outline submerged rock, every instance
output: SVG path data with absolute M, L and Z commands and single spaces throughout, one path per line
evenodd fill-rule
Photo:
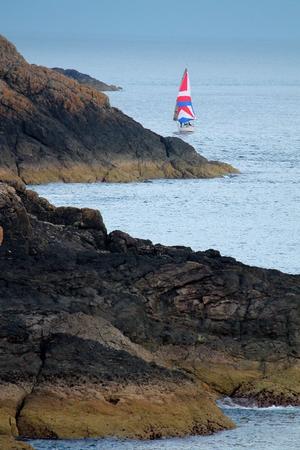
M 0 180 L 21 180 L 27 183 L 40 183 L 61 180 L 67 182 L 124 181 L 143 180 L 153 178 L 203 178 L 219 176 L 238 172 L 228 164 L 209 161 L 198 154 L 193 147 L 177 138 L 165 138 L 146 129 L 117 109 L 111 107 L 106 95 L 52 70 L 44 67 L 28 64 L 11 43 L 0 35 Z
M 193 434 L 205 434 L 232 427 L 232 423 L 214 403 L 218 395 L 229 395 L 252 400 L 256 398 L 259 404 L 300 404 L 300 371 L 299 366 L 300 344 L 300 276 L 284 274 L 278 271 L 246 266 L 231 258 L 223 257 L 217 251 L 195 252 L 188 248 L 153 245 L 151 241 L 136 239 L 120 231 L 108 234 L 98 211 L 64 207 L 57 208 L 20 184 L 0 184 L 0 223 L 3 229 L 3 242 L 0 248 L 0 344 L 0 433 L 33 437 L 70 437 L 113 436 L 147 438 Z
M 109 85 L 90 76 L 73 69 L 66 69 L 55 67 L 53 70 L 79 82 L 79 83 L 90 87 L 101 92 L 108 91 L 118 91 L 123 89 L 119 86 Z

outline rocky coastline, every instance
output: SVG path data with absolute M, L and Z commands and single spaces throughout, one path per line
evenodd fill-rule
M 152 438 L 210 433 L 235 426 L 216 405 L 215 400 L 221 396 L 230 396 L 239 401 L 255 401 L 259 406 L 300 404 L 300 276 L 245 265 L 214 250 L 196 252 L 184 247 L 168 247 L 132 237 L 120 231 L 107 232 L 99 211 L 69 207 L 55 207 L 22 184 L 0 184 L 0 288 L 1 322 L 0 331 L 0 437 L 9 450 L 14 437 L 53 438 L 108 436 Z
M 54 70 L 27 63 L 10 42 L 0 35 L 0 179 L 20 181 L 30 184 L 60 181 L 69 182 L 91 182 L 95 181 L 118 182 L 139 181 L 156 178 L 206 178 L 238 173 L 236 169 L 225 163 L 210 161 L 198 154 L 194 148 L 180 139 L 173 137 L 162 137 L 147 129 L 117 109 L 110 106 L 108 98 L 105 94 L 89 86 L 84 81 L 80 83 Z
M 112 85 L 107 84 L 88 75 L 89 74 L 84 74 L 74 69 L 65 69 L 56 67 L 51 70 L 53 70 L 74 80 L 79 82 L 79 83 L 92 88 L 101 92 L 110 91 L 119 91 L 123 89 L 120 86 Z

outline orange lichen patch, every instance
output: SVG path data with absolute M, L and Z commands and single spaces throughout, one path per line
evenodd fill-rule
M 0 224 L 0 246 L 2 245 L 4 237 L 4 231 L 2 226 Z
M 32 112 L 35 108 L 31 101 L 23 95 L 10 88 L 4 81 L 0 80 L 0 90 L 1 94 L 0 101 L 0 119 L 2 115 L 4 118 L 15 116 L 19 112 Z
M 45 67 L 29 64 L 25 61 L 12 44 L 7 41 L 4 37 L 0 36 L 0 57 L 1 63 L 0 72 L 0 76 L 5 75 L 4 79 L 0 81 L 0 90 L 1 94 L 0 101 L 4 109 L 0 110 L 0 118 L 3 113 L 5 118 L 14 112 L 31 110 L 39 106 L 58 106 L 73 114 L 82 110 L 91 103 L 98 107 L 109 107 L 109 102 L 108 97 L 104 94 L 87 87 L 81 86 L 77 81 L 69 79 L 63 75 Z M 29 93 L 31 101 L 29 99 Z
M 2 171 L 14 173 L 13 179 L 35 184 L 54 181 L 79 182 L 105 181 L 110 182 L 126 182 L 165 178 L 210 178 L 238 172 L 229 165 L 209 161 L 197 153 L 195 149 L 177 138 L 164 138 L 146 129 L 117 109 L 110 107 L 108 96 L 94 88 L 82 84 L 54 70 L 27 63 L 12 44 L 0 35 L 0 134 L 1 144 L 0 167 L 0 180 Z
M 114 182 L 125 182 L 140 181 L 149 179 L 172 178 L 189 178 L 190 171 L 183 169 L 181 171 L 177 170 L 169 163 L 161 164 L 156 162 L 132 160 L 129 161 L 113 160 L 108 163 L 103 165 L 95 163 L 91 165 L 79 162 L 77 163 L 60 164 L 58 161 L 56 164 L 44 166 L 42 162 L 38 165 L 19 165 L 19 176 L 26 184 L 36 184 L 59 181 L 70 182 L 93 182 L 97 181 Z M 221 164 L 215 166 L 214 176 L 222 176 L 228 173 L 234 173 L 234 169 L 230 166 Z M 204 178 L 212 177 L 211 164 L 205 164 L 198 175 Z M 196 176 L 191 177 L 196 179 Z

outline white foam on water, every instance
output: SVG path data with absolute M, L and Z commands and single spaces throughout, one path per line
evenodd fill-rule
M 190 43 L 188 50 L 171 43 L 171 48 L 161 45 L 145 48 L 142 43 L 128 46 L 118 43 L 109 47 L 98 43 L 82 51 L 76 47 L 73 54 L 62 47 L 50 54 L 43 48 L 31 55 L 31 61 L 51 66 L 73 67 L 111 83 L 123 86 L 124 91 L 109 93 L 111 103 L 150 129 L 165 136 L 174 134 L 175 124 L 172 119 L 179 78 L 187 53 L 192 86 L 193 103 L 198 118 L 195 134 L 183 137 L 208 159 L 229 162 L 241 170 L 241 175 L 209 180 L 157 180 L 150 183 L 105 184 L 51 184 L 33 187 L 41 194 L 55 204 L 95 208 L 100 210 L 109 231 L 120 229 L 133 235 L 169 245 L 187 245 L 196 250 L 215 248 L 248 264 L 278 269 L 292 273 L 300 273 L 300 137 L 300 68 L 299 49 L 281 48 L 263 49 L 263 44 L 249 50 L 242 46 L 241 51 L 230 47 L 229 53 L 220 45 L 215 49 L 205 43 Z M 239 450 L 244 448 L 254 450 L 299 450 L 300 434 L 300 409 L 295 406 L 259 408 L 254 405 L 240 405 L 231 399 L 224 399 L 218 403 L 237 425 L 236 429 L 208 436 L 147 442 L 115 440 L 61 441 L 32 441 L 33 448 L 40 450 Z M 43 60 L 36 60 L 37 53 L 43 55 Z
M 237 399 L 234 399 L 230 397 L 225 397 L 217 401 L 218 406 L 224 410 L 229 409 L 245 410 L 262 411 L 300 411 L 300 406 L 296 406 L 292 405 L 282 406 L 274 405 L 266 407 L 262 407 L 258 406 L 255 402 L 248 401 L 248 405 L 246 399 L 242 402 Z

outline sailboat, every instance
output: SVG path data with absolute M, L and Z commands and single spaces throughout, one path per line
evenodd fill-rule
M 187 68 L 185 70 L 180 85 L 175 107 L 174 115 L 173 119 L 178 123 L 179 132 L 194 132 L 194 127 L 193 122 L 196 117 L 193 109 L 191 97 L 191 93 L 189 76 Z

